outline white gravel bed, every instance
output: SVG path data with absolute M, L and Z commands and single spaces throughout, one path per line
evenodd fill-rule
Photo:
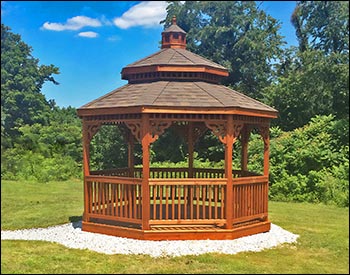
M 96 233 L 86 232 L 81 230 L 81 222 L 75 222 L 67 224 L 43 228 L 8 231 L 1 231 L 1 240 L 39 240 L 53 242 L 61 244 L 70 248 L 81 249 L 87 249 L 101 253 L 108 254 L 146 254 L 152 257 L 192 255 L 196 255 L 213 252 L 228 254 L 234 254 L 245 251 L 261 251 L 261 250 L 275 247 L 284 243 L 292 243 L 296 242 L 299 236 L 283 229 L 277 225 L 271 224 L 271 230 L 265 233 L 261 233 L 232 240 L 197 240 L 175 241 L 155 241 L 139 240 L 105 235 Z

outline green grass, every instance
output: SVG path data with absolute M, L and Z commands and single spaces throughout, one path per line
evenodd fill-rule
M 339 208 L 332 206 L 296 203 L 269 202 L 269 216 L 273 223 L 300 236 L 296 244 L 287 244 L 260 252 L 239 253 L 235 255 L 228 255 L 213 253 L 195 256 L 152 258 L 148 256 L 136 255 L 106 255 L 86 250 L 70 249 L 58 244 L 38 241 L 1 241 L 1 274 L 16 274 L 48 274 L 52 273 L 71 274 L 103 273 L 116 274 L 184 274 L 188 273 L 193 274 L 243 274 L 275 273 L 286 274 L 349 274 L 349 208 Z M 83 206 L 82 185 L 81 181 L 54 182 L 43 184 L 37 183 L 2 181 L 1 186 L 1 230 L 8 229 L 40 227 L 69 222 L 70 217 L 78 217 L 82 215 Z
M 81 180 L 41 183 L 22 181 L 11 181 L 1 180 L 1 230 L 8 230 L 41 227 L 46 227 L 52 225 L 67 223 L 76 216 L 82 216 L 83 210 L 83 184 Z

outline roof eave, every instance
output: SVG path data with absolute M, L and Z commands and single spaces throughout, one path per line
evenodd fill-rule
M 217 75 L 225 77 L 229 75 L 228 70 L 214 67 L 206 65 L 180 65 L 162 64 L 159 64 L 155 65 L 136 66 L 132 67 L 124 67 L 121 72 L 122 78 L 122 79 L 126 79 L 127 75 L 139 73 L 163 72 L 203 72 Z
M 80 118 L 87 116 L 111 115 L 116 114 L 139 113 L 153 113 L 182 114 L 227 114 L 240 115 L 260 117 L 269 118 L 277 118 L 278 114 L 278 110 L 272 110 L 270 111 L 266 110 L 252 109 L 237 107 L 180 107 L 158 106 L 129 106 L 125 107 L 114 107 L 92 108 L 84 108 L 82 107 L 77 109 L 77 113 Z

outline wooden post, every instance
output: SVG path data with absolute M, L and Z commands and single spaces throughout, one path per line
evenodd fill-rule
M 233 223 L 233 213 L 232 215 L 233 207 L 233 187 L 232 166 L 232 162 L 233 138 L 233 116 L 229 114 L 227 118 L 226 133 L 225 158 L 225 177 L 227 178 L 226 193 L 226 200 L 225 204 L 226 214 L 225 212 L 226 218 L 226 228 L 231 230 L 233 226 L 232 221 Z
M 193 155 L 194 151 L 193 128 L 193 122 L 189 122 L 188 125 L 188 159 L 189 173 L 188 178 L 193 178 L 193 166 L 194 162 Z
M 134 172 L 134 137 L 132 133 L 129 133 L 128 138 L 128 162 L 129 174 L 130 172 L 129 177 L 135 177 Z
M 269 178 L 269 145 L 270 140 L 269 135 L 269 125 L 260 125 L 259 128 L 260 134 L 263 140 L 264 144 L 264 176 L 268 176 L 266 177 Z M 268 195 L 269 183 L 269 179 L 268 179 L 266 183 L 266 186 L 264 194 L 264 201 L 266 212 L 268 212 Z M 267 221 L 267 216 L 266 219 Z
M 88 220 L 87 216 L 88 212 L 89 198 L 88 193 L 88 189 L 86 177 L 90 175 L 89 161 L 90 149 L 89 151 L 90 142 L 88 138 L 88 131 L 87 126 L 85 121 L 83 119 L 83 129 L 82 133 L 83 147 L 83 166 L 84 186 L 84 208 L 83 219 L 86 223 Z
M 264 127 L 263 133 L 264 147 L 264 174 L 265 176 L 269 176 L 269 144 L 270 140 L 269 135 L 269 126 L 265 127 Z
M 142 184 L 142 230 L 149 230 L 150 228 L 149 224 L 150 216 L 150 196 L 149 185 L 150 165 L 149 160 L 150 162 L 150 129 L 149 114 L 142 114 L 141 129 L 141 139 L 143 156 L 142 157 L 142 162 L 143 166 L 142 169 L 143 173 Z

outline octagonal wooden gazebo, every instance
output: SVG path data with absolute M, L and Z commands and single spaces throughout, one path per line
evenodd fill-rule
M 227 69 L 213 62 L 186 50 L 186 33 L 178 26 L 174 17 L 172 25 L 162 33 L 162 47 L 160 51 L 123 68 L 122 79 L 129 80 L 127 84 L 79 108 L 78 115 L 82 119 L 83 131 L 84 203 L 82 230 L 124 237 L 153 240 L 216 239 L 231 239 L 271 230 L 268 216 L 269 135 L 269 121 L 277 116 L 277 111 L 270 107 L 229 88 L 219 84 L 220 79 L 228 75 Z M 89 158 L 90 142 L 101 126 L 115 124 L 122 132 L 128 144 L 128 167 L 99 171 L 90 171 Z M 188 167 L 178 168 L 154 168 L 150 166 L 150 145 L 171 126 L 186 139 L 188 147 Z M 203 169 L 194 167 L 193 162 L 194 143 L 209 128 L 225 146 L 225 169 Z M 263 140 L 264 169 L 261 175 L 247 170 L 249 135 L 253 129 L 258 130 Z M 233 145 L 238 138 L 241 142 L 241 170 L 232 170 Z M 142 145 L 142 169 L 134 166 L 134 147 L 136 141 Z

